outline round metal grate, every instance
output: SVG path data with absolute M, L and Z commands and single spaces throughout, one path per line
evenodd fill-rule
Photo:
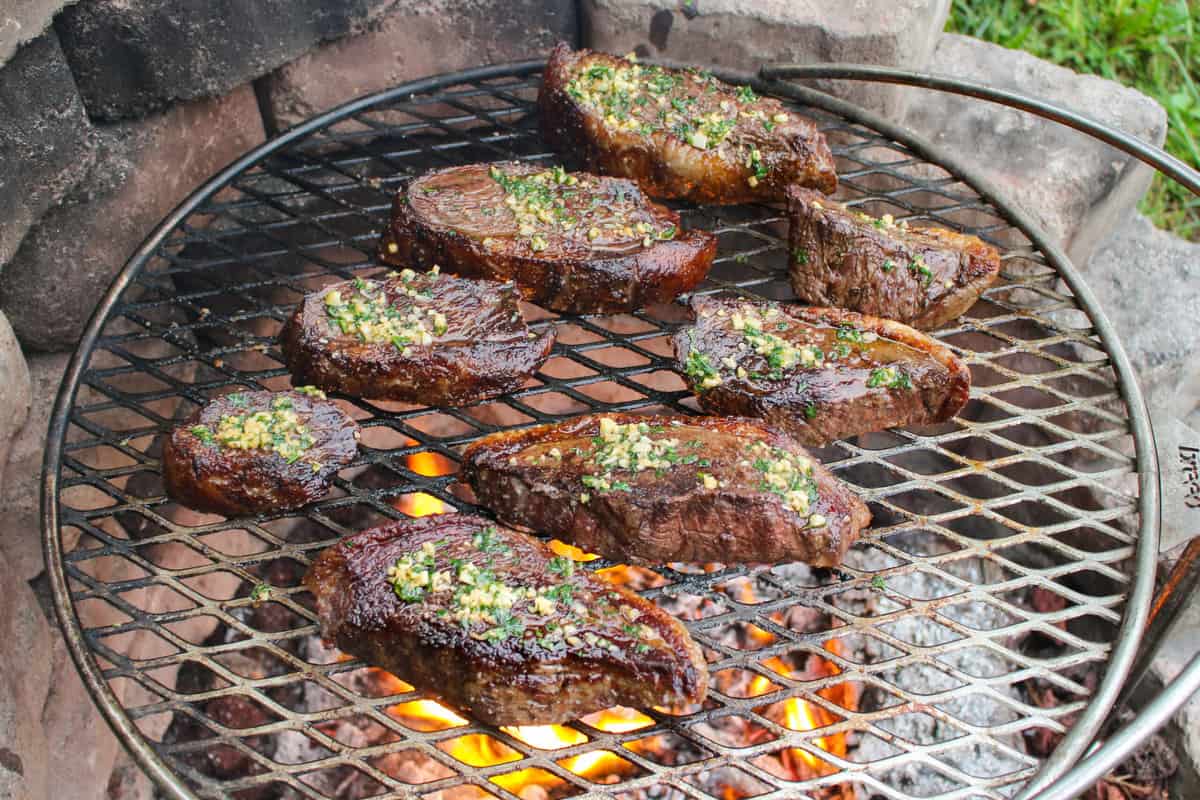
M 674 565 L 648 570 L 589 562 L 683 617 L 709 657 L 715 688 L 704 708 L 650 709 L 590 717 L 556 730 L 494 730 L 436 710 L 406 685 L 319 646 L 310 601 L 298 581 L 313 556 L 338 537 L 389 518 L 472 506 L 453 476 L 461 447 L 486 432 L 599 410 L 696 411 L 670 360 L 669 335 L 686 317 L 678 305 L 618 316 L 562 317 L 531 308 L 538 325 L 560 328 L 554 354 L 525 390 L 461 410 L 339 399 L 364 426 L 360 458 L 340 473 L 331 496 L 296 513 L 228 520 L 179 507 L 163 496 L 157 457 L 160 434 L 208 399 L 234 389 L 288 386 L 274 338 L 300 296 L 334 280 L 375 273 L 372 252 L 397 185 L 430 167 L 506 158 L 556 161 L 537 136 L 534 104 L 541 65 L 529 63 L 430 79 L 348 105 L 249 154 L 184 204 L 140 250 L 105 300 L 63 385 L 47 451 L 46 532 L 51 576 L 69 643 L 98 702 L 140 761 L 173 797 L 504 797 L 733 798 L 737 797 L 1011 798 L 1040 769 L 1040 744 L 1060 734 L 1099 696 L 1078 737 L 1090 738 L 1127 663 L 1097 686 L 1115 649 L 1132 647 L 1147 599 L 1150 575 L 1134 569 L 1135 555 L 1154 552 L 1153 502 L 1139 486 L 1133 430 L 1145 433 L 1121 399 L 1129 375 L 1118 375 L 1095 321 L 1062 280 L 1071 267 L 1014 224 L 1021 214 L 985 200 L 962 172 L 931 160 L 931 149 L 820 94 L 802 94 L 838 156 L 842 197 L 869 211 L 971 231 L 1005 249 L 1003 278 L 957 325 L 936 334 L 971 365 L 974 383 L 968 408 L 951 424 L 863 435 L 816 451 L 821 459 L 869 500 L 876 522 L 839 571 L 799 565 Z M 684 223 L 717 231 L 721 254 L 701 292 L 730 290 L 787 300 L 785 219 L 772 207 L 683 208 Z

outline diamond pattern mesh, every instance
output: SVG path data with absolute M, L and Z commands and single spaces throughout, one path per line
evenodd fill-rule
M 160 434 L 209 398 L 233 389 L 288 386 L 274 337 L 299 297 L 333 280 L 372 273 L 376 237 L 400 180 L 430 167 L 499 158 L 554 160 L 535 132 L 536 76 L 518 73 L 369 106 L 255 163 L 171 230 L 114 307 L 89 357 L 67 428 L 60 478 L 60 528 L 73 607 L 100 672 L 128 716 L 185 787 L 200 796 L 505 798 L 1010 797 L 1038 769 L 1029 742 L 1037 731 L 1062 731 L 1085 704 L 1121 621 L 1138 516 L 1132 441 L 1113 372 L 1085 314 L 1025 237 L 962 181 L 861 125 L 809 108 L 835 146 L 844 197 L 873 213 L 935 222 L 979 234 L 1005 248 L 1004 277 L 962 320 L 936 335 L 969 363 L 975 381 L 969 406 L 950 424 L 863 435 L 816 451 L 821 460 L 868 498 L 876 523 L 837 571 L 799 565 L 669 565 L 651 570 L 588 562 L 685 619 L 709 659 L 715 689 L 705 707 L 612 711 L 553 729 L 495 731 L 440 709 L 403 683 L 321 646 L 300 576 L 315 554 L 342 535 L 401 515 L 470 507 L 470 492 L 454 482 L 458 453 L 486 432 L 599 410 L 696 411 L 670 359 L 669 336 L 685 317 L 678 306 L 615 316 L 561 317 L 531 307 L 536 324 L 560 326 L 553 356 L 524 390 L 499 400 L 456 410 L 342 399 L 364 428 L 360 458 L 340 473 L 330 497 L 297 513 L 229 520 L 184 509 L 163 496 L 157 459 Z M 711 228 L 720 236 L 720 255 L 701 292 L 732 290 L 786 300 L 785 223 L 778 208 L 680 208 L 686 225 Z M 1075 700 L 1043 708 L 1045 688 Z M 255 604 L 251 589 L 270 584 L 269 599 Z

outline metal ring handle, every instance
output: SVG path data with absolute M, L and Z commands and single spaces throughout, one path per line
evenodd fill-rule
M 1152 166 L 1200 196 L 1200 172 L 1165 151 L 1138 138 L 1089 117 L 1054 104 L 1009 91 L 955 78 L 928 73 L 861 64 L 823 63 L 811 65 L 784 64 L 762 66 L 758 73 L 765 80 L 814 79 L 834 79 L 881 82 L 905 85 L 967 96 L 1023 110 L 1075 129 L 1114 147 Z

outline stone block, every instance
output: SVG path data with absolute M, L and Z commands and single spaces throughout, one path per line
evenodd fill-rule
M 89 695 L 62 638 L 54 636 L 50 666 L 51 686 L 44 705 L 41 720 L 48 747 L 47 758 L 49 775 L 53 776 L 55 797 L 69 797 L 75 800 L 100 800 L 104 798 L 120 747 L 112 731 Z
M 405 0 L 372 24 L 368 32 L 324 45 L 264 77 L 269 113 L 276 128 L 281 129 L 359 96 L 428 75 L 487 64 L 529 59 L 546 54 L 559 40 L 577 44 L 577 12 L 574 0 L 476 0 L 466 3 L 438 0 L 423 2 Z
M 69 357 L 64 354 L 31 358 L 28 370 L 32 397 L 37 399 L 29 409 L 28 418 L 12 441 L 0 480 L 0 515 L 6 522 L 0 530 L 0 558 L 4 558 L 10 569 L 22 580 L 30 580 L 44 570 L 41 540 L 40 511 L 41 471 L 45 450 L 45 440 L 52 407 Z
M 393 4 L 394 0 L 224 0 L 138 0 L 85 0 L 61 13 L 55 23 L 90 116 L 111 120 L 138 116 L 176 101 L 223 94 L 305 53 L 316 44 L 361 30 L 373 17 Z
M 0 268 L 14 256 L 23 237 L 40 216 L 60 200 L 87 172 L 94 156 L 90 135 L 91 127 L 55 34 L 51 31 L 22 47 L 14 59 L 0 68 Z M 0 9 L 0 23 L 6 13 Z
M 31 404 L 31 382 L 28 366 L 15 335 L 6 317 L 0 311 L 0 480 L 2 480 L 3 469 L 13 437 L 24 424 Z
M 207 178 L 265 137 L 253 88 L 244 85 L 224 97 L 181 104 L 144 120 L 97 127 L 99 154 L 95 168 L 61 205 L 52 210 L 29 232 L 12 262 L 0 274 L 0 304 L 27 350 L 56 351 L 73 348 L 96 303 L 124 262 L 163 217 Z
M 50 25 L 53 18 L 62 8 L 76 0 L 8 0 L 0 6 L 0 66 L 9 61 L 17 51 L 20 46 L 40 36 Z
M 1107 318 L 1112 322 L 1137 375 L 1150 412 L 1160 463 L 1163 490 L 1162 550 L 1177 548 L 1200 532 L 1200 499 L 1194 472 L 1200 441 L 1200 374 L 1195 367 L 1200 356 L 1200 332 L 1194 323 L 1200 316 L 1200 245 L 1158 230 L 1141 214 L 1134 214 L 1097 247 L 1083 271 Z
M 11 567 L 0 553 L 0 590 L 5 601 L 0 606 L 0 641 L 7 643 L 0 650 L 0 798 L 27 798 L 37 800 L 47 797 L 48 777 L 47 773 L 48 753 L 41 723 L 41 715 L 49 688 L 50 674 L 42 665 L 50 664 L 51 654 L 51 634 L 45 617 L 30 587 Z
M 1174 413 L 1181 419 L 1200 405 L 1200 378 L 1195 367 L 1200 353 L 1200 331 L 1195 324 L 1200 315 L 1200 244 L 1187 241 L 1155 228 L 1147 218 L 1135 213 L 1096 248 L 1083 270 L 1085 279 L 1115 328 L 1139 378 L 1149 406 Z
M 1083 263 L 1096 243 L 1100 229 L 1125 216 L 1148 187 L 1149 172 L 1129 165 L 1130 159 L 1118 151 L 1069 128 L 1025 112 L 971 98 L 926 90 L 904 89 L 911 98 L 904 123 L 972 165 L 996 184 L 1003 194 L 1033 216 L 1054 242 L 1068 249 L 1075 263 Z M 947 34 L 940 37 L 931 62 L 931 71 L 1029 95 L 1084 114 L 1160 146 L 1166 133 L 1166 113 L 1155 101 L 1137 91 L 1098 77 L 1078 74 L 1027 54 L 964 36 Z
M 924 70 L 945 23 L 949 8 L 948 0 L 853 0 L 812 0 L 802 3 L 791 0 L 763 0 L 751 3 L 734 0 L 697 0 L 689 5 L 672 0 L 583 0 L 584 43 L 587 47 L 622 54 L 633 50 L 643 56 L 753 71 L 765 63 L 857 62 Z M 891 116 L 899 116 L 906 98 L 896 87 L 847 81 L 816 83 L 816 87 Z

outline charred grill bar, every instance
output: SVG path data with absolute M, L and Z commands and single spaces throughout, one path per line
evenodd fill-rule
M 978 235 L 1005 251 L 1001 279 L 960 322 L 935 334 L 973 370 L 972 399 L 956 421 L 857 437 L 817 450 L 823 462 L 868 499 L 876 523 L 837 571 L 797 565 L 628 567 L 590 560 L 585 566 L 638 591 L 684 620 L 707 654 L 714 684 L 706 707 L 607 711 L 564 726 L 494 729 L 471 722 L 413 692 L 404 681 L 323 648 L 300 576 L 316 554 L 336 538 L 393 517 L 472 507 L 454 473 L 463 447 L 485 433 L 596 411 L 643 409 L 695 413 L 694 401 L 674 372 L 670 338 L 686 319 L 673 307 L 615 316 L 559 317 L 559 342 L 532 386 L 497 400 L 456 410 L 350 400 L 364 444 L 358 459 L 336 477 L 334 494 L 296 513 L 227 520 L 188 512 L 163 497 L 156 441 L 173 423 L 228 387 L 280 389 L 288 379 L 274 338 L 303 294 L 331 281 L 375 274 L 374 251 L 398 182 L 429 168 L 496 159 L 555 160 L 538 135 L 535 101 L 540 64 L 485 69 L 413 83 L 314 120 L 236 163 L 169 218 L 130 262 L 87 333 L 52 422 L 47 477 L 47 540 L 51 578 L 67 636 L 95 695 L 136 755 L 174 797 L 501 797 L 740 798 L 1009 797 L 1036 774 L 1044 755 L 1035 744 L 1064 730 L 1094 696 L 1109 701 L 1120 675 L 1102 678 L 1106 663 L 1137 634 L 1121 622 L 1144 617 L 1152 575 L 1134 565 L 1156 549 L 1156 496 L 1137 483 L 1154 464 L 1138 463 L 1147 427 L 1123 358 L 1101 339 L 1108 328 L 1059 278 L 1078 286 L 1069 264 L 958 168 L 947 170 L 931 149 L 838 102 L 812 95 L 805 109 L 830 139 L 842 179 L 842 197 L 871 214 L 924 219 Z M 715 230 L 720 246 L 714 270 L 698 290 L 789 298 L 784 213 L 768 206 L 684 207 L 682 224 Z M 105 414 L 119 408 L 136 411 L 144 426 L 114 430 Z

